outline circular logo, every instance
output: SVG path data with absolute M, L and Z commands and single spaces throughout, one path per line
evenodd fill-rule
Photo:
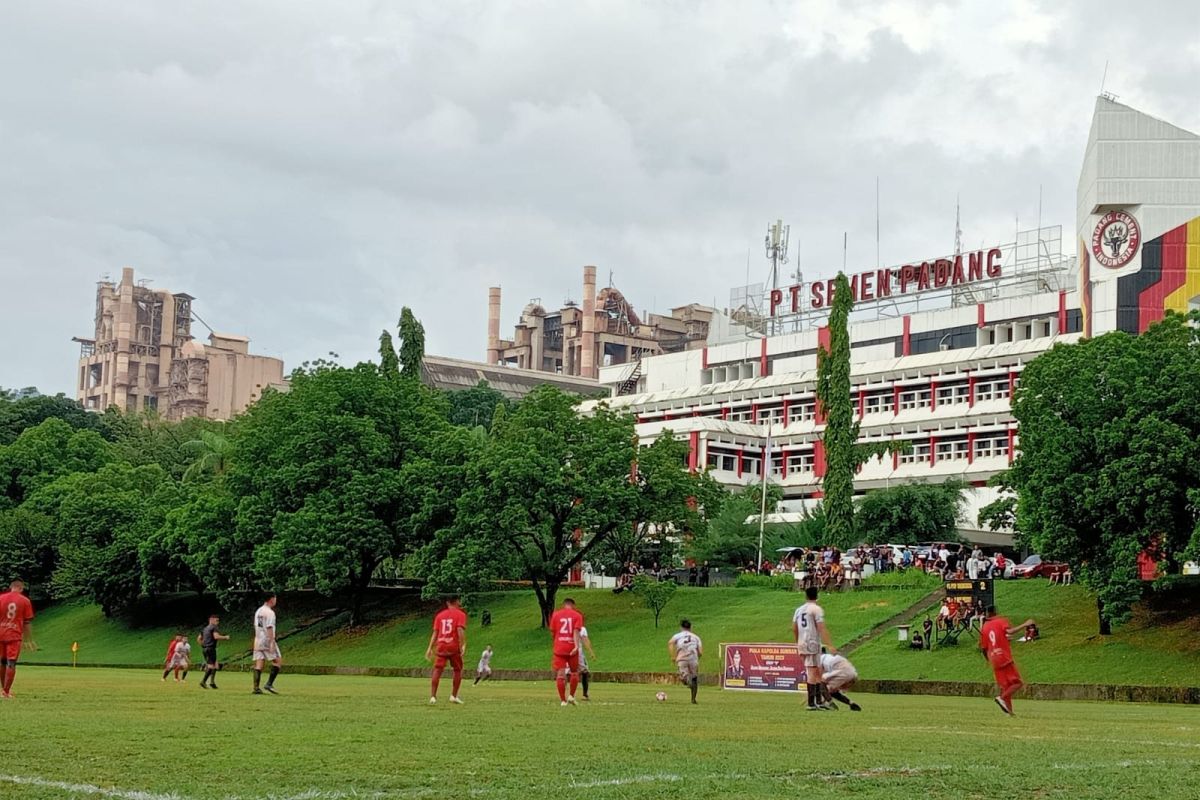
M 1136 254 L 1140 241 L 1140 229 L 1137 222 L 1133 216 L 1123 211 L 1113 211 L 1101 217 L 1093 233 L 1091 247 L 1094 256 L 1099 263 L 1106 267 L 1115 269 L 1125 266 Z

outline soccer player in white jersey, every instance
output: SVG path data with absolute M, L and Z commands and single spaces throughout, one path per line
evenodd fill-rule
M 681 681 L 690 688 L 692 705 L 697 703 L 699 660 L 703 653 L 701 638 L 692 632 L 691 621 L 685 618 L 680 621 L 681 630 L 672 636 L 668 643 L 668 651 L 678 670 Z
M 793 631 L 799 652 L 803 658 L 805 666 L 808 710 L 831 710 L 831 706 L 824 702 L 820 661 L 822 642 L 832 655 L 837 653 L 825 624 L 823 610 L 816 602 L 819 593 L 816 587 L 810 587 L 805 590 L 807 602 L 796 610 L 793 619 Z
M 477 667 L 477 674 L 473 685 L 478 685 L 481 680 L 486 680 L 490 678 L 492 674 L 492 670 L 490 666 L 490 661 L 494 652 L 492 647 L 489 643 L 482 652 Z
M 274 683 L 281 667 L 281 656 L 276 637 L 276 615 L 274 611 L 277 601 L 275 594 L 270 594 L 265 599 L 264 603 L 255 613 L 254 620 L 255 638 L 253 652 L 254 669 L 253 674 L 254 694 L 262 694 L 266 692 L 272 694 L 279 694 L 274 688 Z M 272 662 L 266 686 L 260 689 L 261 674 L 266 661 Z
M 852 701 L 843 691 L 858 680 L 858 673 L 852 664 L 844 656 L 837 654 L 823 653 L 820 657 L 820 666 L 826 692 L 829 696 L 831 706 L 837 708 L 832 704 L 832 700 L 837 700 L 847 705 L 853 711 L 861 711 L 861 706 Z
M 589 694 L 590 678 L 590 668 L 588 660 L 588 654 L 592 658 L 596 658 L 586 626 L 579 629 L 579 634 L 581 645 L 579 652 L 579 675 L 583 700 L 590 700 Z

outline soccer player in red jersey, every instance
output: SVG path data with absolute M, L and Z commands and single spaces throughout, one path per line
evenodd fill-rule
M 462 700 L 458 696 L 463 674 L 463 663 L 467 648 L 466 630 L 467 624 L 467 615 L 462 610 L 459 596 L 452 596 L 446 599 L 446 607 L 435 616 L 433 623 L 433 629 L 426 654 L 426 660 L 433 660 L 436 653 L 432 675 L 430 705 L 436 704 L 438 688 L 446 663 L 449 662 L 453 671 L 453 683 L 450 703 L 462 704 Z
M 1012 626 L 1007 619 L 999 616 L 995 607 L 991 606 L 986 609 L 986 620 L 980 631 L 980 645 L 983 656 L 991 665 L 1001 694 L 993 699 L 1005 714 L 1013 715 L 1012 697 L 1023 685 L 1022 679 L 1013 659 L 1009 638 L 1019 633 L 1027 626 L 1033 624 L 1033 620 L 1029 620 L 1017 626 Z
M 0 694 L 5 700 L 12 697 L 11 688 L 14 681 L 17 663 L 23 644 L 31 651 L 36 651 L 37 647 L 33 640 L 31 622 L 35 614 L 30 600 L 23 594 L 24 584 L 19 578 L 11 582 L 8 592 L 0 594 Z
M 566 598 L 563 602 L 563 606 L 552 614 L 549 625 L 553 639 L 552 669 L 556 672 L 556 685 L 562 706 L 572 705 L 576 704 L 575 695 L 579 680 L 579 659 L 581 648 L 581 631 L 585 625 L 583 615 L 576 609 L 574 599 Z M 570 692 L 568 695 L 566 686 L 568 673 L 570 677 Z

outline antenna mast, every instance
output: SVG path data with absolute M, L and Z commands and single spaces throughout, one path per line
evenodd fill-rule
M 788 262 L 788 254 L 790 231 L 790 226 L 785 225 L 778 218 L 775 223 L 769 225 L 764 242 L 765 254 L 771 265 L 768 286 L 768 290 L 774 290 L 779 288 L 779 268 Z M 771 332 L 775 333 L 775 323 L 773 319 L 770 326 Z

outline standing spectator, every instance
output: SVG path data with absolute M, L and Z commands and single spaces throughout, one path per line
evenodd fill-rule
M 943 559 L 945 563 L 945 574 L 947 578 L 955 576 L 958 570 L 959 564 L 961 557 L 961 546 L 951 551 L 948 551 L 947 554 Z
M 698 569 L 694 562 L 688 570 L 688 586 L 695 587 L 698 583 Z
M 925 647 L 927 650 L 931 650 L 932 646 L 933 632 L 934 625 L 928 614 L 922 623 L 922 629 L 924 633 Z
M 863 566 L 863 557 L 861 549 L 853 555 L 851 559 L 849 577 L 849 583 L 852 587 L 861 585 Z
M 709 561 L 705 561 L 701 567 L 700 572 L 700 586 L 705 587 L 709 587 L 710 575 Z

